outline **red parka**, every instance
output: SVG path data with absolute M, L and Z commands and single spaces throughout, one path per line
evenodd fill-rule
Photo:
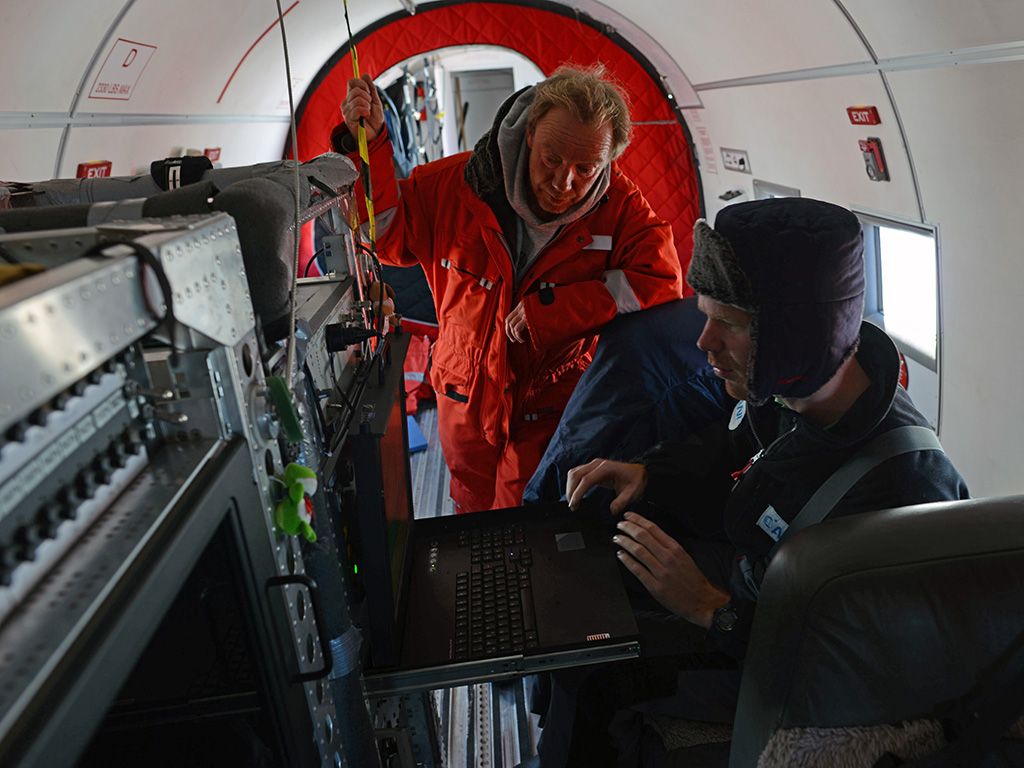
M 472 153 L 463 153 L 416 167 L 408 179 L 396 180 L 386 130 L 369 144 L 380 260 L 398 266 L 421 265 L 432 290 L 439 327 L 430 376 L 438 395 L 440 444 L 452 475 L 451 494 L 461 511 L 517 505 L 578 380 L 589 363 L 601 327 L 618 314 L 635 311 L 681 297 L 683 280 L 669 225 L 655 215 L 636 186 L 613 165 L 609 189 L 592 210 L 557 233 L 517 284 L 509 247 L 495 213 L 466 180 L 465 170 Z M 504 331 L 504 319 L 520 301 L 524 303 L 530 342 L 523 344 L 510 343 Z

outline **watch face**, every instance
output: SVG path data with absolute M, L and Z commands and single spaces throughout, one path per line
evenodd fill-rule
M 735 610 L 732 606 L 728 604 L 715 610 L 713 614 L 713 623 L 718 630 L 725 632 L 731 631 L 735 626 L 738 620 L 738 616 Z

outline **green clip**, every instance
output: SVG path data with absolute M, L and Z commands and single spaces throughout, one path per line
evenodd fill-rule
M 292 443 L 300 443 L 303 437 L 302 429 L 298 413 L 290 392 L 283 378 L 278 376 L 269 376 L 266 381 L 269 390 L 270 398 L 287 440 Z

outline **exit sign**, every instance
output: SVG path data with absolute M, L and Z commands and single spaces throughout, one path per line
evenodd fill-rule
M 846 108 L 847 113 L 851 123 L 855 125 L 879 125 L 881 121 L 877 108 L 874 106 L 854 106 Z
M 76 178 L 105 178 L 111 176 L 112 162 L 104 159 L 104 161 L 92 161 L 78 164 L 76 174 Z

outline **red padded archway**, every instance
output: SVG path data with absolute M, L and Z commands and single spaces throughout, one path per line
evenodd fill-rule
M 621 39 L 558 4 L 489 2 L 441 3 L 418 5 L 416 15 L 395 14 L 356 35 L 361 69 L 374 75 L 408 59 L 439 48 L 472 44 L 494 45 L 512 49 L 533 61 L 547 75 L 564 63 L 583 65 L 602 63 L 629 95 L 635 130 L 631 144 L 619 161 L 620 168 L 641 188 L 654 210 L 673 226 L 676 245 L 685 271 L 692 248 L 692 224 L 700 214 L 700 188 L 686 131 L 650 65 Z M 347 42 L 318 74 L 300 104 L 297 139 L 302 161 L 330 150 L 329 134 L 340 118 L 339 107 L 352 71 Z

